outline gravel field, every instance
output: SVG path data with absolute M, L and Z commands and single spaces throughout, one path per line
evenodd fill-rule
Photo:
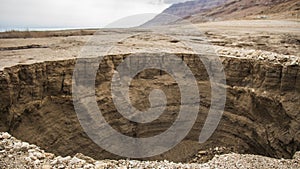
M 223 168 L 254 169 L 261 168 L 296 169 L 300 168 L 300 151 L 295 154 L 293 159 L 276 159 L 254 155 L 245 155 L 230 153 L 232 154 L 216 155 L 210 162 L 202 164 L 192 163 L 187 164 L 179 163 L 175 163 L 167 161 L 147 161 L 125 160 L 105 160 L 97 161 L 82 154 L 77 154 L 73 157 L 67 156 L 68 157 L 55 156 L 54 154 L 48 153 L 36 146 L 19 140 L 13 137 L 8 133 L 2 132 L 4 133 L 0 133 L 0 168 L 7 169 L 39 168 L 46 169 L 54 168 L 55 169 L 71 168 L 98 169 L 110 169 L 116 168 L 120 169 L 131 168 L 149 168 L 174 169 L 176 168 L 189 169 L 200 168 L 198 169 Z

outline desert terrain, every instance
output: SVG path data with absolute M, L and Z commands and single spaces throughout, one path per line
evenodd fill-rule
M 182 45 L 170 42 L 172 37 L 158 37 L 158 35 L 153 36 L 151 29 L 143 28 L 133 28 L 131 29 L 110 29 L 92 30 L 86 31 L 86 35 L 78 36 L 81 31 L 76 31 L 46 32 L 17 32 L 16 35 L 12 32 L 6 32 L 0 33 L 1 41 L 0 40 L 1 62 L 0 69 L 18 64 L 29 64 L 39 62 L 61 60 L 76 58 L 81 49 L 93 35 L 97 31 L 97 37 L 102 40 L 98 45 L 101 46 L 118 46 L 123 48 L 112 52 L 116 54 L 121 53 L 127 53 L 138 52 L 139 48 L 143 48 L 150 51 L 157 49 L 167 52 L 187 52 L 190 50 Z M 240 50 L 260 50 L 268 52 L 273 52 L 278 54 L 299 56 L 299 21 L 281 20 L 234 20 L 228 21 L 212 22 L 193 24 L 194 28 L 199 30 L 195 36 L 192 31 L 186 34 L 180 33 L 193 43 L 201 43 L 201 38 L 213 45 L 217 47 L 230 48 L 234 48 Z M 113 43 L 121 41 L 127 37 L 125 45 L 115 44 Z M 145 34 L 146 38 L 142 36 L 133 37 L 138 34 Z M 176 29 L 181 30 L 181 26 L 172 26 Z M 197 37 L 200 31 L 202 37 Z M 161 29 L 168 29 L 168 27 L 163 28 Z M 105 53 L 108 51 L 101 51 Z
M 113 168 L 123 167 L 128 168 L 281 168 L 299 168 L 300 162 L 296 152 L 300 150 L 300 94 L 300 55 L 300 22 L 296 20 L 256 20 L 235 20 L 200 23 L 191 23 L 194 31 L 189 30 L 185 24 L 162 26 L 150 28 L 111 29 L 46 32 L 8 32 L 0 33 L 0 102 L 0 132 L 8 132 L 13 136 L 2 133 L 1 138 L 0 166 L 4 168 L 60 167 Z M 132 104 L 140 110 L 146 110 L 150 105 L 148 98 L 149 92 L 153 89 L 158 88 L 164 91 L 168 100 L 167 107 L 160 119 L 147 124 L 138 124 L 127 120 L 119 114 L 113 104 L 110 89 L 112 73 L 122 60 L 133 54 L 151 56 L 162 54 L 166 56 L 173 55 L 183 60 L 191 69 L 197 80 L 201 99 L 199 113 L 195 125 L 184 140 L 170 151 L 160 155 L 143 159 L 124 159 L 102 149 L 89 138 L 80 125 L 73 107 L 72 92 L 72 77 L 76 60 L 82 52 L 82 47 L 97 47 L 97 52 L 90 57 L 105 56 L 96 77 L 96 96 L 98 105 L 106 119 L 117 131 L 132 137 L 149 137 L 160 133 L 169 128 L 178 113 L 180 96 L 178 87 L 169 74 L 155 70 L 144 70 L 132 82 L 130 91 Z M 224 113 L 216 131 L 206 143 L 200 145 L 198 138 L 211 103 L 210 82 L 205 68 L 189 45 L 211 48 L 220 59 L 224 67 L 226 78 L 226 101 Z M 93 38 L 98 39 L 95 43 L 89 43 Z M 174 29 L 175 34 L 166 34 Z

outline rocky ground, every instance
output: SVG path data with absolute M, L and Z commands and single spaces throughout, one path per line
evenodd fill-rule
M 219 56 L 230 57 L 245 59 L 249 59 L 250 58 L 252 59 L 264 61 L 271 62 L 278 64 L 287 65 L 299 65 L 300 63 L 300 59 L 298 56 L 292 55 L 288 55 L 280 54 L 273 52 L 266 51 L 260 50 L 249 49 L 245 49 L 229 47 L 217 47 L 216 49 Z
M 121 169 L 130 168 L 158 168 L 171 169 L 176 168 L 193 169 L 198 168 L 202 169 L 219 168 L 233 168 L 244 169 L 242 168 L 252 169 L 261 168 L 296 169 L 300 167 L 300 151 L 295 154 L 293 159 L 274 159 L 262 156 L 235 154 L 234 153 L 221 155 L 216 155 L 211 161 L 202 164 L 196 163 L 190 163 L 186 164 L 180 163 L 175 163 L 167 161 L 151 161 L 121 160 L 105 160 L 97 161 L 82 154 L 77 154 L 73 157 L 67 156 L 68 157 L 55 156 L 54 154 L 48 153 L 38 147 L 38 146 L 23 142 L 13 137 L 7 133 L 0 133 L 0 168 L 6 169 L 27 168 L 40 168 L 44 169 L 57 168 L 61 169 L 66 168 L 102 169 L 117 168 Z M 199 152 L 198 156 L 200 157 L 203 152 Z M 214 150 L 218 151 L 219 147 Z

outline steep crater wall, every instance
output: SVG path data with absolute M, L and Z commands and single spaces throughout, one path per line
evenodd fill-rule
M 242 59 L 230 57 L 221 57 L 227 80 L 227 98 L 224 114 L 216 131 L 210 139 L 204 144 L 198 144 L 198 137 L 207 115 L 210 105 L 210 83 L 204 66 L 196 55 L 188 54 L 175 54 L 189 66 L 198 81 L 199 93 L 201 98 L 198 118 L 193 128 L 185 139 L 178 145 L 168 152 L 149 159 L 166 159 L 174 161 L 186 161 L 192 158 L 198 151 L 216 147 L 227 147 L 236 152 L 259 154 L 279 158 L 290 158 L 300 147 L 300 117 L 299 113 L 300 101 L 300 73 L 298 65 L 289 66 L 251 59 Z M 72 99 L 72 77 L 76 60 L 46 62 L 29 65 L 19 65 L 4 69 L 0 74 L 0 131 L 7 131 L 18 138 L 38 145 L 48 151 L 61 155 L 72 155 L 79 152 L 97 159 L 116 158 L 121 158 L 103 150 L 88 137 L 80 125 L 75 112 Z M 133 105 L 140 110 L 147 110 L 150 106 L 148 95 L 152 89 L 162 89 L 165 93 L 168 101 L 166 109 L 159 119 L 147 124 L 140 124 L 129 121 L 123 117 L 117 112 L 112 100 L 110 88 L 111 80 L 114 70 L 128 55 L 107 55 L 100 64 L 96 79 L 96 96 L 99 107 L 108 123 L 116 130 L 126 135 L 134 137 L 148 137 L 161 133 L 170 127 L 176 118 L 180 107 L 180 94 L 178 86 L 172 77 L 163 71 L 149 69 L 138 74 L 131 83 L 130 96 Z M 149 56 L 157 54 L 146 54 Z

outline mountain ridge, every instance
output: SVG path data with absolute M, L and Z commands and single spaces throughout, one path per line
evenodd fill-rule
M 174 23 L 178 23 L 182 21 L 187 21 L 193 23 L 205 22 L 210 21 L 228 20 L 237 19 L 299 19 L 300 15 L 300 2 L 297 0 L 211 0 L 213 1 L 205 0 L 197 0 L 195 1 L 186 1 L 188 2 L 174 4 L 168 8 L 158 15 L 153 19 L 144 24 L 143 26 L 152 26 L 165 25 Z
M 194 14 L 202 12 L 208 11 L 212 8 L 217 7 L 229 0 L 197 0 L 195 1 L 188 1 L 171 5 L 169 8 L 165 9 L 162 13 L 158 15 L 153 19 L 149 21 L 142 25 L 143 26 L 153 26 L 169 24 L 188 17 Z

